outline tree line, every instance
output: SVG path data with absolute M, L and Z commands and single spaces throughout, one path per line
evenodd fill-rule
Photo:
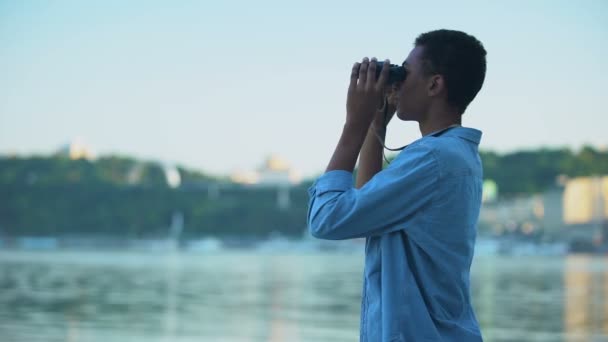
M 277 205 L 278 187 L 250 187 L 232 183 L 229 179 L 181 167 L 177 168 L 181 178 L 181 186 L 173 188 L 168 185 L 165 167 L 159 163 L 118 156 L 106 156 L 93 161 L 82 159 L 74 160 L 59 156 L 13 157 L 1 156 L 0 161 L 0 237 L 32 235 L 39 236 L 100 235 L 131 238 L 167 236 L 172 214 L 179 211 L 184 217 L 184 237 L 216 236 L 221 237 L 266 237 L 276 232 L 289 236 L 301 236 L 305 231 L 308 196 L 306 190 L 315 179 L 309 179 L 289 189 L 290 206 L 283 208 Z M 542 192 L 557 185 L 556 181 L 560 176 L 573 177 L 608 174 L 608 152 L 587 146 L 577 151 L 566 149 L 541 149 L 500 154 L 486 150 L 480 153 L 484 168 L 484 178 L 496 181 L 501 197 L 527 195 Z

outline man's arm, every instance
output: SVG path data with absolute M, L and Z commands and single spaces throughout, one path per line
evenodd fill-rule
M 437 182 L 439 178 L 438 163 L 431 149 L 424 145 L 408 147 L 407 155 L 395 160 L 390 167 L 378 173 L 364 186 L 359 189 L 354 188 L 352 173 L 344 170 L 334 170 L 319 177 L 309 189 L 309 201 L 307 218 L 308 228 L 311 234 L 317 238 L 334 240 L 376 236 L 411 227 L 410 222 L 419 217 L 414 214 L 429 204 L 435 196 Z
M 365 140 L 361 149 L 359 161 L 359 166 L 356 179 L 356 188 L 360 188 L 364 185 L 376 174 L 381 171 L 383 166 L 382 155 L 383 147 L 375 134 L 378 134 L 380 138 L 384 140 L 386 129 L 384 125 L 377 120 L 375 120 L 373 124 L 369 128 Z
M 326 169 L 326 172 L 337 170 L 342 170 L 350 172 L 353 172 L 357 159 L 359 153 L 363 144 L 368 127 L 363 123 L 351 123 L 347 122 L 343 128 L 341 136 L 330 161 Z
M 388 76 L 390 62 L 386 60 L 378 80 L 376 80 L 376 61 L 375 57 L 371 62 L 365 57 L 361 64 L 355 63 L 352 69 L 346 104 L 347 110 L 346 122 L 343 128 L 342 133 L 335 150 L 326 169 L 326 173 L 330 171 L 341 170 L 349 172 L 353 172 L 359 153 L 360 152 L 370 125 L 374 119 L 377 106 L 382 98 L 382 91 L 387 80 Z
M 359 167 L 356 180 L 356 188 L 360 188 L 366 184 L 370 179 L 383 169 L 383 146 L 379 139 L 383 142 L 385 141 L 387 126 L 393 117 L 396 111 L 396 107 L 398 99 L 398 90 L 401 84 L 393 84 L 384 89 L 384 96 L 385 102 L 383 108 L 377 110 L 373 121 L 368 131 L 360 153 L 359 162 Z

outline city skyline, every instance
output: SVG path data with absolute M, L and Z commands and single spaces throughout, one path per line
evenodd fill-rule
M 532 3 L 504 4 L 471 1 L 457 5 L 449 2 L 429 4 L 386 3 L 385 7 L 373 7 L 374 16 L 364 9 L 366 4 L 306 2 L 285 4 L 268 0 L 255 5 L 244 2 L 218 4 L 153 2 L 98 2 L 80 3 L 60 1 L 49 3 L 4 2 L 0 4 L 0 36 L 4 46 L 0 51 L 0 89 L 0 154 L 48 154 L 79 136 L 99 155 L 115 154 L 179 165 L 211 173 L 227 175 L 239 170 L 254 170 L 268 155 L 279 154 L 306 178 L 323 171 L 335 147 L 345 115 L 344 109 L 350 66 L 364 56 L 392 59 L 392 63 L 402 63 L 418 33 L 439 28 L 459 29 L 479 37 L 488 51 L 488 73 L 484 87 L 463 117 L 463 125 L 483 130 L 481 149 L 502 152 L 543 147 L 577 149 L 586 144 L 602 149 L 608 146 L 605 131 L 608 121 L 603 113 L 602 82 L 608 75 L 608 46 L 599 43 L 608 36 L 608 4 L 601 1 L 567 2 L 541 1 Z M 403 145 L 420 137 L 416 123 L 394 122 L 388 128 L 387 147 Z

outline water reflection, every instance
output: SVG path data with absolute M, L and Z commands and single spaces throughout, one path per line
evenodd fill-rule
M 0 256 L 0 335 L 3 341 L 268 341 L 357 341 L 358 337 L 363 254 L 255 254 L 251 253 L 181 254 L 62 252 L 17 252 L 1 251 Z M 486 341 L 608 341 L 608 263 L 607 259 L 582 256 L 570 256 L 566 258 L 523 258 L 485 257 L 476 259 L 473 267 L 472 290 L 476 311 Z
M 527 258 L 521 257 L 513 258 L 487 257 L 476 261 L 473 271 L 473 293 L 475 306 L 485 339 L 491 341 L 562 341 L 563 330 L 562 326 L 563 292 L 561 274 L 563 270 L 562 264 L 563 260 L 547 258 Z
M 572 256 L 566 259 L 564 277 L 565 293 L 564 328 L 567 333 L 567 342 L 607 340 L 608 328 L 608 287 L 606 263 L 606 259 L 600 259 L 587 256 Z

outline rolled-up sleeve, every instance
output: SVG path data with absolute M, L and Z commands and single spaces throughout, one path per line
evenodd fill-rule
M 421 144 L 407 149 L 387 168 L 379 172 L 360 189 L 356 189 L 353 184 L 353 174 L 347 171 L 339 170 L 330 171 L 319 177 L 308 190 L 309 198 L 307 220 L 308 229 L 313 236 L 321 239 L 338 240 L 379 235 L 407 228 L 415 213 L 430 203 L 433 198 L 439 176 L 438 163 L 431 149 Z

